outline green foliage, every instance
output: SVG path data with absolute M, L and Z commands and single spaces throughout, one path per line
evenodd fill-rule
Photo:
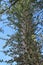
M 35 39 L 35 35 L 36 37 L 35 33 L 34 35 L 36 27 L 33 23 L 32 17 L 33 15 L 34 9 L 35 9 L 33 5 L 32 5 L 34 2 L 34 6 L 36 2 L 37 5 L 36 0 L 19 0 L 17 1 L 15 0 L 15 1 L 9 0 L 10 4 L 11 2 L 11 6 L 12 7 L 8 8 L 6 15 L 7 13 L 9 15 L 8 20 L 10 20 L 10 24 L 9 22 L 8 27 L 9 25 L 13 25 L 13 27 L 18 27 L 17 28 L 17 32 L 13 35 L 9 37 L 11 38 L 10 39 L 6 41 L 6 43 L 4 47 L 2 48 L 6 48 L 8 46 L 12 48 L 9 48 L 9 50 L 4 51 L 5 54 L 12 57 L 14 59 L 12 59 L 8 61 L 5 62 L 9 63 L 12 63 L 16 61 L 17 63 L 17 65 L 41 65 L 40 62 L 41 57 L 40 54 L 41 56 L 40 51 L 40 45 L 37 44 L 39 44 Z M 16 4 L 14 2 L 16 1 Z M 12 3 L 13 1 L 13 5 Z M 16 19 L 15 18 L 16 15 Z M 14 21 L 16 20 L 16 22 Z M 16 28 L 13 28 L 15 29 L 16 29 Z M 35 7 L 36 7 L 37 6 L 35 6 Z

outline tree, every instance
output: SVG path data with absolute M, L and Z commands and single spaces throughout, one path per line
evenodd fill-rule
M 11 35 L 13 36 L 7 35 L 11 37 L 10 38 L 9 41 L 8 39 L 4 47 L 3 48 L 7 47 L 5 46 L 9 46 L 12 47 L 8 50 L 3 52 L 5 53 L 12 57 L 12 59 L 8 61 L 5 62 L 10 63 L 12 64 L 15 60 L 17 63 L 17 65 L 40 65 L 40 58 L 41 60 L 40 53 L 40 48 L 39 44 L 35 39 L 35 33 L 34 33 L 36 28 L 36 24 L 34 24 L 32 19 L 34 7 L 33 8 L 33 3 L 35 6 L 36 1 L 32 0 L 31 1 L 29 0 L 23 0 L 19 1 L 21 0 L 15 1 L 17 0 L 13 1 L 10 0 L 11 6 L 7 9 L 10 9 L 10 11 L 6 10 L 4 10 L 8 12 L 6 13 L 9 14 L 8 20 L 10 20 L 10 23 L 7 25 L 9 26 L 13 25 L 13 28 L 18 31 L 13 35 Z M 12 5 L 12 3 L 13 3 L 13 4 Z

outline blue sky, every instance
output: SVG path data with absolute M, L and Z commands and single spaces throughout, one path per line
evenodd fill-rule
M 34 13 L 33 18 L 34 16 L 34 23 L 40 22 L 39 23 L 37 26 L 37 29 L 35 33 L 38 35 L 37 38 L 38 42 L 39 40 L 42 45 L 42 47 L 41 51 L 43 52 L 43 8 L 41 9 L 40 9 Z M 41 40 L 42 40 L 42 41 L 41 42 Z M 43 53 L 42 53 L 42 54 L 43 54 Z
M 0 21 L 0 28 L 4 29 L 3 30 L 3 32 L 0 32 L 0 38 L 8 39 L 10 37 L 6 36 L 10 34 L 11 35 L 15 33 L 15 31 L 9 27 L 7 26 L 5 26 L 7 25 L 2 23 L 4 22 L 8 22 L 6 23 L 10 22 L 7 20 L 7 15 L 5 13 L 4 16 L 3 14 L 1 18 L 5 20 Z M 12 58 L 8 56 L 7 56 L 2 52 L 0 52 L 0 59 L 2 59 L 7 60 Z M 1 39 L 0 40 L 0 51 L 4 50 L 2 48 L 4 45 L 6 41 Z M 7 64 L 2 62 L 1 64 L 0 62 L 0 65 L 7 65 Z
M 7 26 L 6 25 L 10 22 L 7 20 L 7 16 L 9 16 L 4 13 L 3 15 L 0 15 L 0 30 L 2 27 L 2 32 L 0 32 L 0 59 L 7 60 L 11 59 L 12 58 L 6 55 L 2 52 L 1 52 L 3 49 L 4 44 L 5 46 L 6 41 L 1 39 L 4 38 L 2 39 L 6 39 L 10 38 L 6 35 L 11 35 L 15 33 L 15 32 L 16 31 L 11 28 Z M 5 4 L 6 1 L 6 5 L 9 0 L 3 0 L 1 3 L 2 5 L 3 3 L 2 8 L 6 7 Z M 1 63 L 0 61 L 0 65 L 10 65 L 8 64 L 7 64 L 4 62 Z M 8 49 L 8 48 L 9 47 L 5 48 Z M 8 6 L 10 5 L 9 3 Z M 6 22 L 6 23 L 5 24 L 5 22 Z M 14 64 L 15 64 L 15 63 L 14 62 Z

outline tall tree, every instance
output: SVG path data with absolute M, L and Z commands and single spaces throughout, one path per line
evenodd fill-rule
M 3 52 L 5 53 L 12 57 L 12 59 L 8 61 L 5 62 L 10 63 L 12 64 L 15 60 L 17 63 L 17 65 L 40 65 L 40 58 L 41 60 L 40 53 L 40 48 L 39 44 L 35 39 L 35 33 L 34 33 L 36 28 L 36 24 L 34 24 L 32 19 L 33 13 L 33 9 L 34 9 L 33 5 L 35 5 L 37 1 L 31 0 L 32 1 L 28 0 L 20 0 L 22 1 L 18 0 L 19 1 L 15 0 L 15 1 L 10 0 L 11 6 L 7 9 L 3 11 L 7 11 L 7 14 L 9 14 L 8 20 L 10 20 L 10 23 L 7 25 L 10 26 L 16 30 L 16 33 L 15 34 L 11 36 L 9 35 L 10 37 L 9 41 L 8 39 L 4 47 L 3 48 L 7 47 L 5 46 L 9 46 L 12 47 L 8 50 Z M 9 10 L 10 10 L 10 11 L 9 12 Z M 12 27 L 12 25 L 13 25 L 13 26 Z

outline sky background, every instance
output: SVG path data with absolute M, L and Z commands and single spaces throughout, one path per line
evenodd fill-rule
M 2 52 L 1 52 L 3 49 L 4 44 L 5 46 L 6 41 L 1 39 L 4 38 L 2 39 L 6 39 L 10 38 L 6 35 L 11 35 L 15 33 L 15 32 L 16 31 L 11 28 L 5 25 L 9 22 L 7 19 L 7 15 L 5 14 L 3 14 L 1 18 L 2 20 L 0 20 L 0 28 L 2 28 L 2 33 L 0 30 L 0 59 L 2 59 L 7 60 L 12 58 L 8 56 L 7 56 Z M 7 65 L 7 64 L 2 62 L 1 64 L 0 62 L 0 65 Z M 2 23 L 4 22 L 8 22 L 6 24 Z M 8 49 L 8 48 L 9 47 L 5 48 Z M 3 19 L 4 19 L 5 20 L 3 20 Z

